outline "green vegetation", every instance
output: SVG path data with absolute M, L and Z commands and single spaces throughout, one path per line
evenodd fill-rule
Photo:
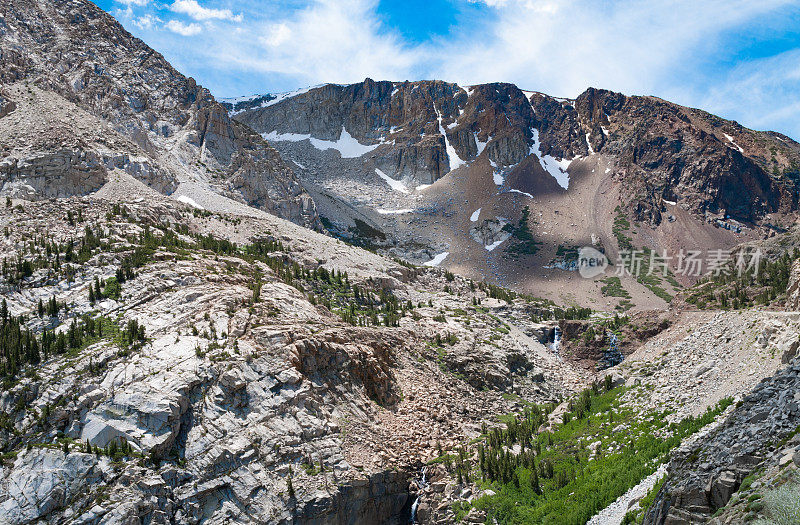
M 658 256 L 653 251 L 646 247 L 641 249 L 641 269 L 639 273 L 636 277 L 638 282 L 646 287 L 657 296 L 667 302 L 672 301 L 672 296 L 665 289 L 661 287 L 662 280 L 667 278 L 671 274 L 668 268 L 665 274 L 663 269 L 651 268 L 651 261 L 658 263 Z
M 121 262 L 114 275 L 104 280 L 96 277 L 88 286 L 87 301 L 93 305 L 104 298 L 121 299 L 123 283 L 136 277 L 135 270 L 153 261 L 157 251 L 171 252 L 179 258 L 188 258 L 192 253 L 209 252 L 217 256 L 232 256 L 251 263 L 261 262 L 272 270 L 277 278 L 307 294 L 312 303 L 323 305 L 351 324 L 365 326 L 397 326 L 400 318 L 414 308 L 410 301 L 402 305 L 390 290 L 371 281 L 361 286 L 351 286 L 346 272 L 328 270 L 322 266 L 306 268 L 291 260 L 281 242 L 268 239 L 258 239 L 248 246 L 240 247 L 229 241 L 208 235 L 190 233 L 186 225 L 178 225 L 174 230 L 162 225 L 144 226 L 138 234 L 127 235 L 124 245 L 112 246 L 109 232 L 99 227 L 93 229 L 87 225 L 84 229 L 84 238 L 59 244 L 48 241 L 44 236 L 25 243 L 22 255 L 13 260 L 3 258 L 1 274 L 10 286 L 21 287 L 36 270 L 45 269 L 51 278 L 71 280 L 78 269 L 99 252 L 122 253 Z M 46 329 L 38 335 L 26 327 L 28 320 L 25 316 L 10 316 L 4 300 L 0 316 L 0 377 L 8 382 L 14 379 L 25 365 L 36 365 L 51 356 L 77 353 L 87 346 L 102 339 L 112 338 L 124 352 L 137 349 L 145 342 L 143 329 L 133 320 L 122 330 L 112 320 L 88 315 L 73 319 L 67 329 Z M 40 300 L 36 312 L 39 317 L 49 316 L 56 324 L 60 313 L 68 316 L 68 305 L 59 302 L 53 297 L 46 304 Z M 261 270 L 257 267 L 253 272 L 253 302 L 257 302 L 262 280 Z M 124 207 L 115 204 L 109 217 L 125 216 Z M 83 214 L 79 211 L 76 215 L 68 214 L 68 223 L 83 222 Z
M 531 315 L 533 321 L 538 322 L 545 320 L 574 320 L 589 319 L 593 312 L 591 308 L 571 306 L 567 308 L 553 307 L 539 310 L 539 311 Z
M 788 482 L 781 486 L 766 493 L 760 501 L 752 501 L 748 507 L 748 510 L 759 511 L 763 510 L 765 517 L 754 522 L 757 525 L 795 525 L 800 523 L 800 485 L 796 481 Z M 749 507 L 757 503 L 762 504 L 757 508 Z
M 662 284 L 662 280 L 666 280 L 676 291 L 680 286 L 668 268 L 664 272 L 663 268 L 651 268 L 651 263 L 660 261 L 657 254 L 647 247 L 636 249 L 633 244 L 633 239 L 627 234 L 631 227 L 630 223 L 618 205 L 615 210 L 617 214 L 614 220 L 612 231 L 617 240 L 620 251 L 628 252 L 631 259 L 635 257 L 636 261 L 628 260 L 629 264 L 634 267 L 629 269 L 639 283 L 646 287 L 657 296 L 667 302 L 672 301 L 672 295 L 666 291 Z M 627 293 L 618 291 L 615 286 L 613 293 Z M 610 290 L 608 294 L 604 291 L 604 295 L 612 295 Z M 619 297 L 626 297 L 623 295 L 613 295 Z
M 484 429 L 483 438 L 477 445 L 477 464 L 472 466 L 466 446 L 459 450 L 455 462 L 456 476 L 464 480 L 476 479 L 484 488 L 491 489 L 496 493 L 476 499 L 471 505 L 488 511 L 488 520 L 506 524 L 581 524 L 653 472 L 682 440 L 713 420 L 733 400 L 727 399 L 698 418 L 688 418 L 678 423 L 666 423 L 666 412 L 642 415 L 622 404 L 620 398 L 625 388 L 611 389 L 611 382 L 607 379 L 603 385 L 596 384 L 570 401 L 568 411 L 551 431 L 538 432 L 552 407 L 530 406 L 522 414 L 506 419 L 506 428 Z M 463 516 L 469 509 L 465 506 L 456 506 L 457 516 Z
M 622 286 L 620 278 L 615 276 L 610 276 L 600 280 L 605 284 L 601 288 L 601 292 L 604 296 L 611 297 L 618 297 L 630 299 L 630 295 Z
M 735 267 L 735 260 L 730 262 L 718 275 L 712 275 L 700 280 L 693 288 L 687 291 L 685 301 L 702 309 L 741 309 L 759 305 L 768 305 L 783 298 L 788 284 L 792 264 L 800 255 L 800 250 L 794 248 L 791 252 L 787 251 L 774 260 L 762 259 L 755 277 L 752 269 L 739 273 Z
M 72 276 L 72 267 L 66 263 L 77 265 L 85 264 L 98 250 L 106 250 L 110 249 L 110 243 L 105 239 L 101 228 L 92 229 L 88 224 L 84 229 L 84 236 L 78 240 L 72 239 L 62 243 L 52 242 L 44 233 L 40 236 L 29 240 L 22 246 L 22 254 L 15 259 L 4 257 L 0 273 L 12 287 L 18 285 L 25 279 L 32 276 L 35 271 L 42 269 L 47 270 L 49 275 L 54 274 L 68 278 Z M 80 214 L 78 219 L 82 221 Z
M 542 243 L 535 240 L 531 231 L 528 223 L 530 215 L 530 210 L 528 206 L 525 206 L 522 211 L 521 216 L 516 227 L 509 224 L 505 225 L 503 229 L 511 234 L 511 236 L 517 241 L 506 250 L 506 254 L 513 258 L 517 258 L 521 255 L 531 255 L 536 253 Z
M 616 237 L 618 244 L 619 250 L 633 250 L 632 239 L 627 234 L 631 227 L 630 223 L 620 207 L 619 205 L 615 209 L 616 214 L 612 228 L 612 234 Z
M 78 319 L 73 319 L 68 328 L 61 330 L 44 330 L 38 335 L 25 328 L 26 320 L 25 316 L 16 317 L 9 315 L 5 299 L 0 304 L 0 375 L 6 387 L 14 379 L 25 365 L 36 365 L 51 356 L 58 355 L 74 356 L 90 345 L 105 339 L 112 339 L 123 351 L 136 350 L 146 341 L 144 328 L 135 320 L 129 321 L 122 331 L 114 320 L 103 317 L 93 318 L 87 314 Z M 57 314 L 58 304 L 53 298 L 49 303 L 48 309 Z

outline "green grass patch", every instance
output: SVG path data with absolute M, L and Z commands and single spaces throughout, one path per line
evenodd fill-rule
M 542 422 L 546 420 L 547 409 L 534 406 L 526 409 L 522 414 L 501 418 L 507 428 L 488 431 L 484 442 L 478 445 L 478 465 L 471 466 L 468 459 L 455 464 L 459 477 L 476 479 L 483 488 L 493 490 L 496 494 L 476 499 L 471 505 L 486 511 L 488 522 L 496 521 L 505 524 L 582 524 L 653 472 L 684 439 L 709 423 L 732 402 L 728 398 L 698 418 L 688 418 L 678 423 L 666 423 L 666 412 L 642 414 L 621 404 L 621 396 L 627 389 L 623 387 L 609 390 L 602 386 L 596 385 L 570 401 L 569 410 L 552 432 L 538 432 Z M 460 516 L 469 511 L 469 507 L 462 504 L 455 510 Z M 595 453 L 590 453 L 589 444 L 594 444 Z

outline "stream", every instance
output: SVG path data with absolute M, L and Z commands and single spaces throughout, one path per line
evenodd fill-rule
M 423 467 L 420 478 L 417 479 L 418 490 L 418 494 L 412 505 L 411 509 L 411 513 L 410 522 L 412 525 L 417 523 L 416 518 L 417 514 L 417 510 L 419 506 L 421 498 L 421 493 L 423 489 L 427 486 L 427 481 L 426 476 L 427 472 L 427 467 Z

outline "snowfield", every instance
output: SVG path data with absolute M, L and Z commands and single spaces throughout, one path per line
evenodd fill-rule
M 310 135 L 304 134 L 285 133 L 281 134 L 274 131 L 262 135 L 265 140 L 277 142 L 297 142 L 308 140 L 317 150 L 324 150 L 333 149 L 338 151 L 342 158 L 357 158 L 369 153 L 381 144 L 369 145 L 364 145 L 360 143 L 348 133 L 343 125 L 339 139 L 335 141 L 324 140 L 315 138 Z
M 377 168 L 375 168 L 375 173 L 382 179 L 390 186 L 392 190 L 397 191 L 408 195 L 409 191 L 403 183 L 392 178 L 385 174 L 384 172 Z
M 557 160 L 553 157 L 549 155 L 542 155 L 540 148 L 539 133 L 537 129 L 532 129 L 533 139 L 533 144 L 530 150 L 531 153 L 536 155 L 539 160 L 541 165 L 544 170 L 554 177 L 558 184 L 564 189 L 568 189 L 569 183 L 569 176 L 567 169 L 574 159 L 566 160 L 568 159 Z
M 435 266 L 439 266 L 449 254 L 449 252 L 442 252 L 442 253 L 435 255 L 434 258 L 429 261 L 424 263 L 425 266 L 429 266 L 433 267 Z

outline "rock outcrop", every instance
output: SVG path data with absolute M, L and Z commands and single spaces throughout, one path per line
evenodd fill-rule
M 95 152 L 64 148 L 56 151 L 36 154 L 30 157 L 19 159 L 7 156 L 0 164 L 0 178 L 3 184 L 2 188 L 5 194 L 15 197 L 40 198 L 53 198 L 87 194 L 98 190 L 107 180 L 107 172 L 101 158 Z
M 179 73 L 159 54 L 123 29 L 112 17 L 90 2 L 83 0 L 58 0 L 54 2 L 13 1 L 0 5 L 0 78 L 4 84 L 33 83 L 42 90 L 53 92 L 111 125 L 116 132 L 129 139 L 161 169 L 171 171 L 177 181 L 206 179 L 221 193 L 228 192 L 248 203 L 297 223 L 313 227 L 319 226 L 314 205 L 291 171 L 269 145 L 245 126 L 232 121 L 225 110 L 206 89 Z M 0 99 L 0 116 L 12 110 L 3 95 Z M 168 192 L 174 189 L 174 183 L 158 188 Z
M 790 272 L 788 285 L 786 293 L 786 309 L 790 311 L 795 311 L 800 310 L 800 260 L 796 260 L 792 265 Z
M 792 434 L 796 429 L 800 411 L 800 362 L 795 362 L 778 372 L 775 376 L 762 381 L 752 392 L 743 398 L 739 406 L 717 430 L 698 443 L 696 447 L 676 456 L 669 465 L 667 479 L 645 517 L 645 524 L 672 525 L 707 522 L 716 511 L 725 506 L 745 478 L 770 456 L 771 448 Z
M 242 522 L 335 524 L 358 523 L 407 524 L 412 501 L 410 482 L 422 464 L 438 456 L 437 446 L 452 447 L 477 434 L 481 423 L 516 406 L 510 391 L 531 399 L 552 400 L 578 383 L 538 342 L 528 340 L 509 324 L 510 333 L 494 335 L 504 323 L 486 312 L 506 316 L 499 303 L 461 278 L 401 265 L 262 213 L 259 217 L 196 216 L 192 209 L 140 185 L 149 198 L 140 197 L 114 176 L 99 193 L 87 197 L 26 202 L 22 207 L 0 207 L 0 229 L 14 223 L 5 244 L 10 257 L 34 258 L 27 240 L 47 230 L 49 242 L 64 246 L 89 228 L 102 238 L 79 265 L 64 257 L 61 267 L 70 274 L 69 283 L 43 268 L 17 282 L 0 275 L 0 289 L 11 313 L 36 312 L 38 300 L 54 296 L 71 307 L 53 316 L 30 315 L 31 328 L 65 330 L 84 316 L 104 318 L 106 334 L 64 355 L 48 355 L 28 373 L 7 381 L 0 392 L 0 449 L 4 452 L 0 476 L 0 510 L 8 523 L 128 523 L 131 515 L 150 523 Z M 324 279 L 290 283 L 294 271 L 324 268 L 348 272 L 348 282 L 375 297 L 391 293 L 403 305 L 416 305 L 392 327 L 379 320 L 355 327 L 334 313 L 343 310 L 323 300 Z M 174 234 L 187 243 L 174 252 L 153 239 L 148 256 L 121 287 L 121 294 L 90 303 L 87 288 L 97 279 L 111 279 L 143 237 Z M 275 259 L 252 258 L 238 251 L 214 253 L 214 243 L 201 235 L 224 233 L 244 245 L 267 232 L 287 248 L 270 252 Z M 139 346 L 128 347 L 108 325 L 136 320 L 147 337 Z M 481 297 L 486 309 L 469 308 L 472 324 L 457 321 L 470 296 Z M 125 444 L 130 450 L 111 457 L 113 448 Z M 449 338 L 446 347 L 432 345 L 437 338 Z M 435 320 L 441 309 L 450 319 Z M 452 519 L 445 505 L 439 515 Z
M 600 154 L 613 159 L 626 188 L 625 198 L 636 218 L 658 226 L 665 201 L 678 201 L 698 218 L 729 218 L 748 223 L 760 221 L 769 213 L 796 211 L 798 190 L 795 173 L 800 160 L 800 145 L 786 137 L 748 130 L 736 123 L 652 97 L 628 96 L 591 87 L 574 100 L 561 99 L 500 83 L 464 87 L 439 81 L 409 82 L 378 82 L 368 79 L 359 84 L 322 86 L 261 104 L 239 102 L 233 117 L 275 141 L 309 138 L 337 142 L 345 132 L 364 145 L 375 147 L 369 154 L 375 166 L 393 178 L 427 185 L 482 154 L 495 166 L 514 166 L 533 153 L 551 163 Z

